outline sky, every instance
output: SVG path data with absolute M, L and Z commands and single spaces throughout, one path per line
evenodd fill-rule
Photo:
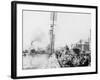
M 54 27 L 55 41 L 55 48 L 57 48 L 65 46 L 66 44 L 70 46 L 70 44 L 74 44 L 75 43 L 81 39 L 85 40 L 88 39 L 88 38 L 90 34 L 91 22 L 91 14 L 85 14 L 69 13 L 57 12 L 56 15 L 57 15 L 56 24 Z M 50 43 L 50 31 L 49 33 L 51 21 L 50 17 L 51 13 L 50 12 L 34 11 L 23 11 L 23 49 L 26 49 L 30 47 L 31 45 L 32 40 L 33 42 L 32 44 L 36 49 L 37 47 L 44 48 Z

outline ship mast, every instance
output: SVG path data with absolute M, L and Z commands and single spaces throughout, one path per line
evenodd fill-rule
M 50 18 L 51 22 L 50 27 L 50 54 L 53 54 L 54 53 L 54 49 L 55 37 L 54 31 L 55 23 L 57 19 L 56 20 L 57 17 L 56 12 L 51 12 Z

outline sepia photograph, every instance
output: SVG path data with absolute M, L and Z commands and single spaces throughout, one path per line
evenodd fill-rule
M 24 78 L 46 77 L 57 76 L 77 75 L 86 74 L 96 74 L 97 72 L 97 6 L 79 5 L 61 4 L 45 3 L 31 2 L 27 2 L 13 1 L 12 4 L 12 61 L 12 67 L 11 74 L 13 79 Z

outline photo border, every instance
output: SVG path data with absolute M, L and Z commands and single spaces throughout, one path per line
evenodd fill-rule
M 83 5 L 79 5 L 67 4 L 63 4 L 51 3 L 47 3 L 35 2 L 31 2 L 17 1 L 12 1 L 11 4 L 11 78 L 15 79 L 30 78 L 34 78 L 45 77 L 49 77 L 62 76 L 66 76 L 70 75 L 70 76 L 74 75 L 78 75 L 93 74 L 97 74 L 98 72 L 98 7 L 96 6 Z M 43 5 L 48 6 L 46 5 L 53 6 L 68 7 L 72 7 L 87 8 L 92 8 L 96 10 L 96 27 L 95 27 L 96 29 L 95 34 L 96 32 L 96 37 L 95 35 L 96 41 L 96 69 L 95 70 L 97 71 L 93 72 L 90 72 L 76 73 L 60 74 L 56 74 L 44 75 L 30 76 L 19 76 L 21 77 L 17 76 L 17 4 L 28 4 L 29 6 L 29 4 L 33 5 L 31 4 L 36 5 Z

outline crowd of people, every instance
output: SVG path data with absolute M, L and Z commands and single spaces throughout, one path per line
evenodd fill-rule
M 90 53 L 85 52 L 87 51 L 82 51 L 78 48 L 69 49 L 67 45 L 65 48 L 61 50 L 57 50 L 56 52 L 56 56 L 61 67 L 74 67 L 83 66 L 87 66 L 91 65 L 91 57 Z
M 68 46 L 65 46 L 65 48 L 64 46 L 62 50 L 62 48 L 57 50 L 54 50 L 56 51 L 52 54 L 55 54 L 56 58 L 57 59 L 60 66 L 61 67 L 74 67 L 83 66 L 87 66 L 91 65 L 91 56 L 90 51 L 88 54 L 86 51 L 82 51 L 81 49 L 74 47 L 76 48 L 69 49 Z M 30 55 L 33 56 L 37 54 L 48 54 L 49 55 L 47 51 L 45 50 L 38 50 L 38 51 L 34 49 L 30 49 L 32 50 L 27 50 L 23 51 L 23 56 L 24 56 L 28 55 L 26 54 L 27 52 L 29 56 Z

